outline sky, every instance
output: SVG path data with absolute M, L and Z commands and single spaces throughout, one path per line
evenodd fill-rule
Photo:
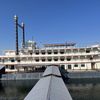
M 25 24 L 25 28 L 26 40 L 35 40 L 39 46 L 50 43 L 57 43 L 74 42 L 80 45 L 96 43 L 100 43 L 100 0 L 0 0 L 0 53 L 4 50 L 11 49 L 15 49 L 15 32 L 14 15 L 17 15 L 18 17 L 19 24 L 21 24 L 21 22 L 24 22 Z M 23 30 L 19 29 L 19 44 L 21 44 L 22 38 L 22 31 Z

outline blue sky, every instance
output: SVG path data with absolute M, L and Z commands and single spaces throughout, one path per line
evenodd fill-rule
M 0 53 L 2 50 L 9 49 L 15 49 L 15 29 L 13 16 L 16 14 L 19 18 L 19 23 L 23 22 L 25 23 L 26 39 L 27 40 L 34 38 L 35 41 L 40 45 L 47 43 L 63 43 L 67 41 L 70 41 L 75 42 L 78 44 L 89 44 L 99 42 L 100 44 L 100 0 L 0 0 Z M 22 38 L 22 34 L 20 28 L 19 30 L 19 42 L 21 42 Z

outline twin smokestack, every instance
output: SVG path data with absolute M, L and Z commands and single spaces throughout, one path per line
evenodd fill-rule
M 25 31 L 24 27 L 25 27 L 24 23 L 22 21 L 21 26 L 18 22 L 18 17 L 16 15 L 14 16 L 15 24 L 16 36 L 16 55 L 19 55 L 19 49 L 18 45 L 19 47 L 18 40 L 18 28 L 21 28 L 23 33 L 23 38 L 22 45 L 24 49 L 25 45 Z

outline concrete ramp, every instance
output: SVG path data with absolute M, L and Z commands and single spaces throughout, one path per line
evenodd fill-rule
M 58 66 L 48 66 L 43 74 L 43 77 L 52 75 L 56 76 L 60 76 L 61 78 L 60 70 L 59 72 Z
M 61 77 L 60 71 L 59 70 L 57 66 L 48 66 L 43 75 L 43 76 L 38 82 L 32 89 L 29 93 L 25 98 L 24 100 L 72 100 L 72 99 L 69 92 L 64 83 Z

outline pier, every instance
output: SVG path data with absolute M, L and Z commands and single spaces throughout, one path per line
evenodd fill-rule
M 60 72 L 58 68 L 58 66 L 48 66 L 43 74 L 43 75 L 42 77 L 32 89 L 25 98 L 24 100 L 72 100 L 72 98 L 62 79 Z

